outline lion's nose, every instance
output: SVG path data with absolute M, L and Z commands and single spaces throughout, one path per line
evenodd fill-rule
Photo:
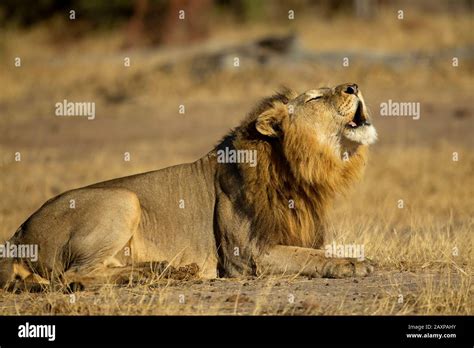
M 357 84 L 350 84 L 352 85 L 348 85 L 344 91 L 345 93 L 350 94 L 357 94 L 358 92 L 358 88 Z

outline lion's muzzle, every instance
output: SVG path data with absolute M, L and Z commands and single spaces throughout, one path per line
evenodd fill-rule
M 357 128 L 363 126 L 370 126 L 371 124 L 365 112 L 363 103 L 362 103 L 359 99 L 357 108 L 351 121 L 347 123 L 346 127 L 355 128 Z

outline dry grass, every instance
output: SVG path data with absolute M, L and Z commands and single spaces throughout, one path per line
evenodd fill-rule
M 358 81 L 373 112 L 381 140 L 374 147 L 364 181 L 347 197 L 337 199 L 329 224 L 328 242 L 364 244 L 366 255 L 378 265 L 376 275 L 367 278 L 335 280 L 282 277 L 182 281 L 150 280 L 132 287 L 106 285 L 75 294 L 74 303 L 69 295 L 54 291 L 44 293 L 0 294 L 0 314 L 247 314 L 451 314 L 473 314 L 472 277 L 474 261 L 473 238 L 474 157 L 472 153 L 473 111 L 472 103 L 473 61 L 465 60 L 457 70 L 447 64 L 407 67 L 400 70 L 379 66 L 354 65 L 349 68 L 310 65 L 252 69 L 218 73 L 203 81 L 194 79 L 182 70 L 169 75 L 158 67 L 168 59 L 186 53 L 169 50 L 119 52 L 120 36 L 94 37 L 61 47 L 50 44 L 45 27 L 26 33 L 4 32 L 0 41 L 1 63 L 11 62 L 12 57 L 22 56 L 23 68 L 2 71 L 0 102 L 0 240 L 9 238 L 19 225 L 47 199 L 65 190 L 118 176 L 141 172 L 196 159 L 201 156 L 263 96 L 269 94 L 281 84 L 288 84 L 299 91 L 319 85 Z M 373 23 L 358 23 L 358 41 L 346 36 L 346 18 L 337 18 L 332 22 L 310 21 L 294 23 L 305 47 L 326 50 L 359 49 L 399 52 L 413 50 L 430 51 L 473 44 L 468 14 L 454 20 L 450 15 L 418 17 L 403 23 L 391 21 L 391 14 L 386 13 Z M 64 99 L 96 101 L 98 113 L 95 121 L 54 118 L 54 103 Z M 377 115 L 379 103 L 388 99 L 422 102 L 422 116 L 419 121 L 383 118 Z M 231 28 L 225 28 L 213 36 L 214 44 L 254 37 L 269 30 L 256 24 L 236 34 Z M 121 61 L 126 54 L 132 57 L 132 67 L 125 69 Z M 186 116 L 177 115 L 177 105 L 186 104 Z M 123 162 L 124 151 L 132 152 L 132 162 Z M 22 162 L 13 161 L 17 150 L 22 154 Z M 459 152 L 459 161 L 452 161 L 453 151 Z M 314 40 L 314 35 L 336 39 Z M 283 25 L 276 23 L 272 29 L 281 30 Z M 401 198 L 405 208 L 396 206 Z M 386 35 L 373 35 L 375 30 Z

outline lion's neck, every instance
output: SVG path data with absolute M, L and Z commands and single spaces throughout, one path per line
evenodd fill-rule
M 305 148 L 301 148 L 301 139 L 286 138 L 283 149 L 276 149 L 269 144 L 264 142 L 257 144 L 258 161 L 257 167 L 241 166 L 244 182 L 243 190 L 248 204 L 252 207 L 255 213 L 254 232 L 257 239 L 271 241 L 279 244 L 312 247 L 319 247 L 323 241 L 323 226 L 327 209 L 336 194 L 344 191 L 360 176 L 366 160 L 366 147 L 359 147 L 353 151 L 347 160 L 342 159 L 333 148 L 317 143 L 305 143 Z

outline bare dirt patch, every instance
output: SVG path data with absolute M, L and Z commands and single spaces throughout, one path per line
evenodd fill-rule
M 63 294 L 56 292 L 37 294 L 8 294 L 0 298 L 0 311 L 4 314 L 18 314 L 91 315 L 102 314 L 125 315 L 264 315 L 311 315 L 394 314 L 468 314 L 472 312 L 472 298 L 468 298 L 470 293 L 468 285 L 462 275 L 456 273 L 434 272 L 425 273 L 378 271 L 372 277 L 341 279 L 310 279 L 303 277 L 273 277 L 234 279 L 197 280 L 184 281 L 164 279 L 130 287 L 121 285 L 94 287 L 72 294 Z M 454 293 L 448 300 L 446 292 Z M 464 307 L 463 303 L 469 304 L 470 308 Z

